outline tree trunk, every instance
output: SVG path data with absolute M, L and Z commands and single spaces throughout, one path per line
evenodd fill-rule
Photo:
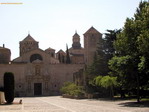
M 139 74 L 137 72 L 137 102 L 140 103 L 140 89 L 139 78 Z

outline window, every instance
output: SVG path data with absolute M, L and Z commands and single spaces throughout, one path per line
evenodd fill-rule
M 41 60 L 42 61 L 43 60 L 41 55 L 39 54 L 33 54 L 32 56 L 31 54 L 30 61 L 31 63 L 36 60 Z

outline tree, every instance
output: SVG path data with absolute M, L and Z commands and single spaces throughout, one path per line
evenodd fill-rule
M 107 75 L 109 71 L 108 72 L 109 68 L 108 70 L 108 64 L 106 56 L 104 50 L 104 40 L 101 38 L 98 43 L 98 47 L 96 52 L 95 53 L 93 62 L 89 67 L 88 65 L 85 71 L 86 85 L 86 92 L 88 93 L 92 93 L 99 92 L 103 95 L 100 96 L 105 96 L 106 89 L 105 91 L 103 91 L 104 89 L 99 87 L 99 86 L 93 84 L 92 82 L 93 82 L 95 77 L 96 77 L 100 74 L 102 76 L 103 76 Z M 102 91 L 103 93 L 103 94 L 101 93 Z
M 115 53 L 115 50 L 113 44 L 115 40 L 116 42 L 117 36 L 121 31 L 121 29 L 117 30 L 117 29 L 114 30 L 107 30 L 107 33 L 105 33 L 104 44 L 105 42 L 104 47 L 105 50 L 104 51 L 108 60 L 112 58 Z
M 99 86 L 106 88 L 110 88 L 110 93 L 111 99 L 114 95 L 114 92 L 113 87 L 117 85 L 117 80 L 116 82 L 117 78 L 118 77 L 112 77 L 108 75 L 107 76 L 103 76 L 103 77 L 99 75 L 99 77 L 98 75 L 95 79 L 95 83 L 98 87 Z
M 9 72 L 6 72 L 4 75 L 4 87 L 5 99 L 7 102 L 8 103 L 12 103 L 14 99 L 14 77 L 13 73 Z
M 124 88 L 125 87 L 130 90 L 131 89 L 137 89 L 137 101 L 140 102 L 140 93 L 139 95 L 140 88 L 142 89 L 148 84 L 149 78 L 149 59 L 149 55 L 148 51 L 149 47 L 149 3 L 145 1 L 141 1 L 133 18 L 127 18 L 124 26 L 121 33 L 119 34 L 117 39 L 114 43 L 114 47 L 116 51 L 115 57 L 113 57 L 109 63 L 110 67 L 112 71 L 111 73 L 114 75 L 118 76 L 118 79 Z M 124 82 L 122 81 L 123 79 L 121 78 L 124 78 Z M 129 86 L 129 87 L 127 86 L 128 84 Z
M 75 84 L 71 82 L 65 82 L 62 88 L 61 87 L 61 91 L 64 95 L 65 94 L 75 97 L 75 96 L 79 97 L 84 95 L 84 91 L 82 86 L 78 86 Z
M 70 64 L 71 62 L 69 53 L 68 46 L 67 44 L 66 47 L 66 64 Z

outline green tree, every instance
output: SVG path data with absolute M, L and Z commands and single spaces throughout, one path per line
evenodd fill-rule
M 7 102 L 8 103 L 12 103 L 14 99 L 14 77 L 13 73 L 9 72 L 6 72 L 4 75 L 4 87 L 5 99 Z
M 95 83 L 98 87 L 99 86 L 106 88 L 110 88 L 110 97 L 112 98 L 114 96 L 114 92 L 113 87 L 117 85 L 117 77 L 112 77 L 108 75 L 106 76 L 100 76 L 100 75 L 95 78 Z
M 96 76 L 97 77 L 100 73 L 103 77 L 103 75 L 107 74 L 107 67 L 108 69 L 107 62 L 105 57 L 104 48 L 104 40 L 102 39 L 100 39 L 98 43 L 98 47 L 96 52 L 95 53 L 93 63 L 91 65 L 87 66 L 87 69 L 85 70 L 86 82 L 86 90 L 88 93 L 92 93 L 96 92 L 98 88 L 97 89 L 96 85 L 93 85 L 89 83 L 92 82 Z
M 104 51 L 106 54 L 106 56 L 108 60 L 112 58 L 115 53 L 115 50 L 113 44 L 116 39 L 117 39 L 117 35 L 121 32 L 121 29 L 117 30 L 117 29 L 113 30 L 107 30 L 106 34 L 105 32 L 104 44 L 105 42 L 104 47 Z
M 71 82 L 65 82 L 62 88 L 61 87 L 61 91 L 64 95 L 65 94 L 72 96 L 78 96 L 76 97 L 83 96 L 84 95 L 84 91 L 82 86 L 78 86 L 75 84 Z
M 127 18 L 124 26 L 121 33 L 119 34 L 117 39 L 114 43 L 114 45 L 116 52 L 115 56 L 109 63 L 110 67 L 112 71 L 111 74 L 118 76 L 118 79 L 121 84 L 123 87 L 127 87 L 127 89 L 137 89 L 137 101 L 140 102 L 140 96 L 139 92 L 140 88 L 142 89 L 148 84 L 149 78 L 148 69 L 149 71 L 149 66 L 148 60 L 149 54 L 147 50 L 149 49 L 149 3 L 145 1 L 142 2 L 141 1 L 133 18 Z M 124 78 L 125 81 L 121 81 L 124 80 L 121 78 Z M 129 87 L 127 86 L 128 84 L 129 86 Z

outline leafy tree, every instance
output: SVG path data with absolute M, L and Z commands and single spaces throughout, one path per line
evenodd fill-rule
M 14 77 L 13 73 L 9 72 L 6 72 L 4 75 L 4 87 L 5 99 L 7 102 L 8 103 L 12 103 L 14 99 Z
M 121 97 L 125 97 L 124 92 L 124 90 L 128 89 L 129 90 L 133 88 L 134 86 L 135 88 L 136 82 L 136 77 L 135 73 L 132 75 L 128 75 L 126 74 L 131 74 L 132 71 L 133 73 L 133 64 L 130 62 L 132 61 L 131 57 L 127 55 L 128 56 L 124 56 L 118 57 L 116 56 L 112 58 L 109 62 L 109 66 L 110 64 L 109 68 L 112 70 L 109 74 L 113 76 L 117 77 L 117 82 L 118 80 L 117 88 L 118 86 L 121 96 Z M 127 83 L 130 82 L 132 83 Z
M 137 101 L 140 102 L 140 96 L 139 92 L 140 88 L 143 89 L 147 84 L 148 86 L 149 76 L 148 72 L 149 70 L 149 55 L 148 51 L 149 47 L 149 3 L 145 1 L 141 1 L 133 18 L 127 18 L 124 26 L 121 33 L 119 34 L 117 39 L 114 43 L 114 45 L 116 52 L 115 57 L 113 57 L 111 61 L 109 63 L 110 67 L 113 72 L 110 73 L 119 77 L 118 78 L 118 79 L 122 86 L 127 88 L 128 89 L 137 89 Z
M 106 88 L 110 88 L 110 96 L 113 97 L 114 96 L 114 92 L 113 87 L 117 85 L 117 80 L 116 82 L 117 78 L 118 77 L 112 77 L 108 75 L 106 76 L 100 76 L 100 75 L 95 78 L 95 83 L 98 87 L 99 86 Z

